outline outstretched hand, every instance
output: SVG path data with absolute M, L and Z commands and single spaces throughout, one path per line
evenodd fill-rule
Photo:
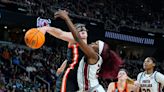
M 68 12 L 65 10 L 60 10 L 54 13 L 54 18 L 58 18 L 59 17 L 63 19 L 64 20 L 68 19 Z

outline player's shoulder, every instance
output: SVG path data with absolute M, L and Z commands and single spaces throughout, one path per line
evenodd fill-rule
M 144 72 L 141 72 L 137 75 L 140 76 L 144 74 Z
M 108 88 L 114 88 L 115 82 L 111 82 L 110 84 L 109 82 Z
M 154 75 L 158 77 L 159 76 L 164 76 L 163 74 L 157 71 L 156 72 L 155 70 Z
M 110 82 L 112 83 L 109 83 L 107 92 L 112 92 L 110 91 L 114 90 L 115 86 L 114 87 L 115 82 Z
M 154 78 L 157 83 L 161 83 L 162 80 L 164 80 L 164 75 L 161 73 L 157 71 L 155 71 L 154 74 Z
M 139 75 L 143 74 L 145 72 L 140 72 Z

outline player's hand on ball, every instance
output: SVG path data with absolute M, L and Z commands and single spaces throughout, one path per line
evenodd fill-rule
M 47 30 L 46 27 L 45 25 L 45 27 L 37 28 L 37 29 L 43 33 L 45 35 Z

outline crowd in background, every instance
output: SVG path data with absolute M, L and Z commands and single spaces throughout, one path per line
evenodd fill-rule
M 53 13 L 59 9 L 64 9 L 68 11 L 72 14 L 76 14 L 77 15 L 86 17 L 91 18 L 98 19 L 104 22 L 105 25 L 107 30 L 109 29 L 112 30 L 119 31 L 120 28 L 125 27 L 132 29 L 142 30 L 146 31 L 150 30 L 152 31 L 157 30 L 155 31 L 162 30 L 163 28 L 164 21 L 163 19 L 164 15 L 162 12 L 163 7 L 159 8 L 161 6 L 155 7 L 154 7 L 156 3 L 158 4 L 159 3 L 160 5 L 160 2 L 153 3 L 155 1 L 151 0 L 150 4 L 147 4 L 147 2 L 141 1 L 133 1 L 127 0 L 123 2 L 118 0 L 103 0 L 99 1 L 93 0 L 45 0 L 8 0 L 6 1 L 11 1 L 15 4 L 20 6 L 25 7 L 27 15 L 35 15 L 49 18 L 53 18 Z M 156 12 L 155 9 L 152 8 L 156 8 Z M 149 5 L 153 4 L 152 5 L 152 6 Z
M 39 49 L 35 50 L 34 50 L 27 48 L 21 47 L 18 45 L 7 45 L 4 44 L 0 45 L 0 89 L 3 90 L 8 90 L 8 92 L 12 91 L 10 90 L 16 90 L 11 92 L 50 92 L 48 85 L 50 85 L 50 89 L 54 89 L 55 85 L 56 76 L 56 72 L 57 68 L 61 66 L 62 61 L 64 61 L 65 57 L 66 46 L 60 47 L 62 46 L 57 46 L 54 48 L 43 47 Z

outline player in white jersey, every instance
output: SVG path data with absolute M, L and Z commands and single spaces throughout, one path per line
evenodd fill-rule
M 99 54 L 98 56 L 98 59 L 96 63 L 94 64 L 89 64 L 87 61 L 86 57 L 83 57 L 80 62 L 78 69 L 78 73 L 77 75 L 78 79 L 77 77 L 78 81 L 79 89 L 85 91 L 83 90 L 87 91 L 86 90 L 90 92 L 105 92 L 105 91 L 101 85 L 99 83 L 97 74 L 99 71 L 103 62 L 102 58 Z M 101 41 L 96 42 L 99 44 L 99 47 L 102 47 L 104 43 Z M 103 51 L 98 52 L 100 53 Z
M 156 65 L 156 60 L 152 57 L 148 57 L 144 60 L 143 67 L 145 71 L 138 74 L 137 79 L 138 85 L 139 89 L 138 87 L 138 92 L 162 92 L 162 89 L 164 85 L 164 75 L 159 72 L 155 71 L 154 70 L 154 69 Z
M 85 54 L 83 58 L 81 59 L 80 64 L 78 68 L 78 83 L 80 91 L 97 92 L 105 92 L 104 88 L 99 84 L 97 76 L 96 76 L 100 69 L 102 63 L 102 59 L 100 55 L 102 53 L 104 45 L 104 42 L 100 41 L 96 41 L 96 42 L 91 44 L 91 45 L 86 44 L 80 37 L 77 32 L 76 29 L 72 23 L 68 16 L 68 13 L 65 11 L 61 11 L 63 10 L 56 12 L 56 17 L 59 17 L 65 20 L 66 24 L 67 23 L 70 30 L 71 31 L 74 38 L 79 45 L 81 49 L 84 53 Z M 83 80 L 85 81 L 80 81 L 80 79 Z M 82 85 L 86 84 L 85 85 L 85 86 Z

